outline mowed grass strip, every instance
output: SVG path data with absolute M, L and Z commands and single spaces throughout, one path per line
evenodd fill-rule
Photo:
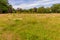
M 0 14 L 0 40 L 60 40 L 60 14 Z

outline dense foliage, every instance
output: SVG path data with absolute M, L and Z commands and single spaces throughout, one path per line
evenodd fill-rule
M 46 9 L 44 6 L 37 8 L 33 8 L 25 10 L 27 9 L 25 9 L 17 8 L 16 10 L 12 8 L 12 5 L 9 5 L 8 0 L 0 0 L 0 13 L 12 13 L 17 12 L 15 13 L 20 13 L 24 12 L 25 14 L 25 12 L 28 13 L 60 13 L 60 4 L 54 4 L 50 7 L 46 7 Z
M 5 13 L 12 12 L 11 9 L 12 11 L 12 7 L 13 6 L 9 5 L 8 0 L 0 0 L 0 13 Z

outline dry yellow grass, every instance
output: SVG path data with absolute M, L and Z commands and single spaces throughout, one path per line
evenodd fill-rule
M 53 14 L 0 14 L 0 40 L 60 40 L 60 14 L 55 14 L 51 13 Z

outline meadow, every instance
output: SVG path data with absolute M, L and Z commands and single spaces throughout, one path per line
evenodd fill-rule
M 0 14 L 0 40 L 60 40 L 60 14 L 55 14 L 51 13 L 53 14 Z

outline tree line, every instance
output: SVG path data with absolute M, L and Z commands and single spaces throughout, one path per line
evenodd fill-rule
M 19 7 L 16 11 L 21 13 L 24 12 L 35 13 L 60 13 L 60 4 L 54 4 L 50 7 L 46 7 L 46 9 L 44 6 L 37 8 L 33 8 L 26 10 L 25 8 L 24 10 L 20 8 Z
M 44 6 L 37 8 L 36 7 L 29 9 L 25 9 L 19 8 L 15 9 L 11 6 L 13 5 L 9 5 L 8 0 L 0 0 L 0 13 L 60 13 L 60 4 L 54 4 L 50 7 L 46 7 L 46 9 Z

